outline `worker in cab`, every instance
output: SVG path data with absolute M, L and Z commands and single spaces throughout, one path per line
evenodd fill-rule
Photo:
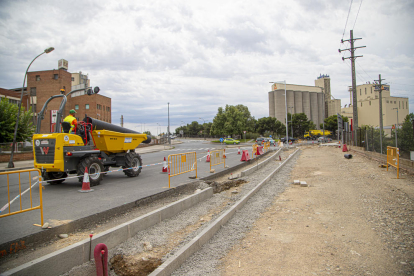
M 77 121 L 75 117 L 76 111 L 72 109 L 72 110 L 69 111 L 69 115 L 65 117 L 64 122 L 68 122 L 69 123 L 71 127 L 70 129 L 70 133 L 76 134 L 77 126 Z

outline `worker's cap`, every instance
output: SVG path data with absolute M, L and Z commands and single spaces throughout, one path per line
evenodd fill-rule
M 75 114 L 76 112 L 74 109 L 70 110 L 69 114 L 70 113 L 71 114 Z

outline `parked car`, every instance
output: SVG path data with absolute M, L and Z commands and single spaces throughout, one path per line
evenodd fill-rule
M 292 137 L 288 137 L 289 141 L 293 143 L 294 142 L 297 140 L 296 138 Z M 280 141 L 284 143 L 286 142 L 286 137 L 284 136 L 285 137 L 281 137 Z
M 241 141 L 237 140 L 231 138 L 227 138 L 222 141 L 226 144 L 240 144 L 240 142 Z
M 333 140 L 331 138 L 325 137 L 325 141 L 323 137 L 319 137 L 318 140 L 318 142 L 322 142 L 322 143 L 326 142 L 330 142 Z
M 271 142 L 269 143 L 274 146 L 276 143 L 276 141 L 271 138 L 267 141 Z
M 264 137 L 258 137 L 256 140 L 256 144 L 261 145 L 265 139 Z

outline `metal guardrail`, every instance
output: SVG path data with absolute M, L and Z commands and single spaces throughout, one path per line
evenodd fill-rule
M 8 193 L 7 195 L 8 199 L 8 203 L 0 209 L 0 218 L 6 217 L 26 212 L 35 210 L 40 209 L 41 219 L 41 227 L 43 224 L 43 205 L 42 194 L 41 173 L 39 169 L 25 169 L 27 170 L 12 171 L 4 172 L 0 172 L 0 176 L 2 175 L 6 175 L 7 181 L 7 189 Z M 10 175 L 18 173 L 18 182 L 19 188 L 18 195 L 11 200 L 10 187 Z M 37 183 L 39 186 L 39 206 L 33 206 L 33 198 L 32 189 Z M 28 180 L 29 187 L 22 192 L 22 183 L 21 174 L 28 173 L 29 181 Z M 30 208 L 23 208 L 22 196 L 29 191 L 30 204 Z M 19 198 L 20 204 L 20 209 L 17 211 L 12 211 L 11 204 Z M 32 172 L 38 173 L 36 177 L 32 177 Z M 8 213 L 2 214 L 6 209 L 8 209 Z M 33 179 L 37 179 L 37 180 L 32 184 Z
M 211 171 L 211 167 L 216 165 L 223 164 L 225 168 L 225 149 L 218 149 L 220 150 L 215 150 L 210 152 L 210 169 Z
M 170 181 L 171 177 L 175 176 L 189 172 L 194 171 L 196 172 L 196 176 L 195 176 L 197 179 L 197 161 L 196 152 L 190 152 L 186 153 L 174 154 L 168 156 L 168 176 L 169 188 L 171 188 L 170 183 Z
M 388 167 L 389 165 L 395 167 L 397 170 L 397 179 L 399 179 L 399 169 L 400 165 L 399 158 L 399 148 L 387 146 L 387 170 L 388 172 Z

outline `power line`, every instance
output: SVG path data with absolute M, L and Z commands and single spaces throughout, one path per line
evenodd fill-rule
M 362 3 L 363 0 L 361 0 L 359 8 L 357 14 L 354 24 L 352 29 L 354 29 L 356 23 L 359 13 Z
M 361 69 L 369 78 L 371 81 L 373 79 L 362 67 L 357 60 L 358 65 Z
M 352 4 L 353 0 L 351 0 L 351 1 L 347 17 L 344 29 L 342 39 L 341 37 L 341 41 L 344 37 L 345 32 L 347 24 L 349 17 Z

